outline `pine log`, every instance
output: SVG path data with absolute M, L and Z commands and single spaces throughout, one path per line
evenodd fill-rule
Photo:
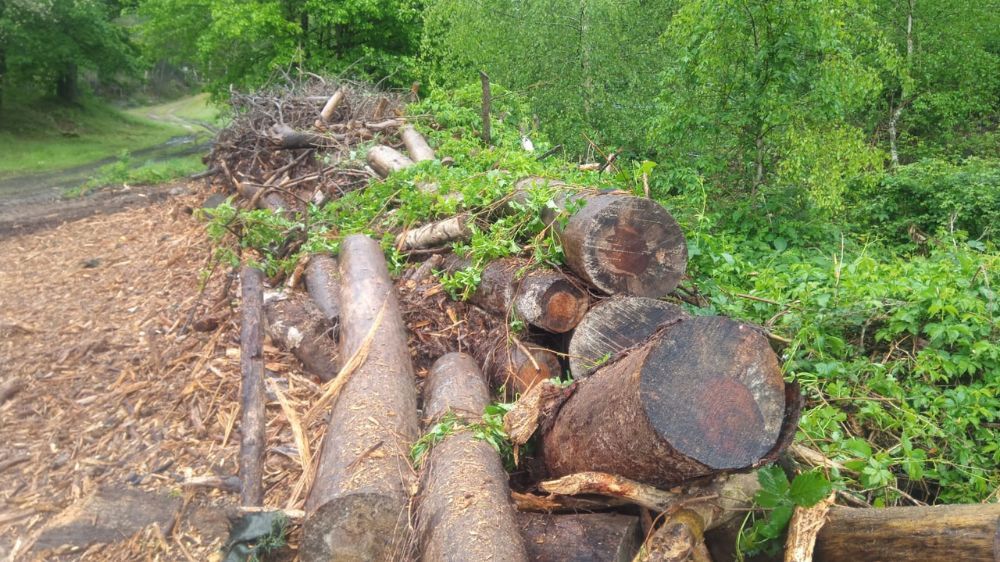
M 574 328 L 586 313 L 589 303 L 589 293 L 568 277 L 552 268 L 538 267 L 530 269 L 529 261 L 519 258 L 503 258 L 489 263 L 483 269 L 479 286 L 471 296 L 470 301 L 491 312 L 506 319 L 511 312 L 518 318 L 532 325 L 553 333 L 564 333 Z M 462 269 L 470 263 L 466 260 L 454 257 L 446 261 L 445 270 L 454 271 Z
M 433 150 L 429 145 L 424 137 L 411 126 L 404 126 L 401 131 L 401 137 L 411 158 L 414 162 L 418 162 L 428 160 L 434 160 L 435 154 Z
M 306 288 L 312 300 L 332 326 L 338 326 L 340 312 L 339 297 L 340 289 L 338 265 L 336 259 L 326 254 L 312 254 L 309 259 L 305 272 Z
M 528 552 L 528 559 L 534 562 L 630 562 L 643 541 L 638 517 L 619 514 L 605 513 L 558 515 L 518 512 L 518 521 Z
M 341 312 L 340 355 L 345 363 L 358 365 L 351 372 L 338 375 L 349 376 L 331 410 L 314 481 L 306 501 L 306 512 L 300 556 L 304 560 L 385 560 L 401 553 L 409 543 L 406 507 L 416 480 L 408 461 L 410 448 L 418 434 L 415 381 L 404 326 L 382 251 L 378 242 L 362 235 L 351 235 L 342 240 L 339 260 L 341 277 L 340 308 Z
M 550 474 L 555 477 L 586 471 L 604 472 L 665 488 L 687 479 L 709 475 L 722 470 L 739 469 L 754 465 L 775 448 L 782 433 L 786 407 L 785 386 L 776 356 L 763 335 L 744 324 L 720 317 L 698 317 L 685 320 L 653 335 L 650 340 L 578 382 L 572 396 L 564 403 L 551 427 L 543 436 L 543 459 Z
M 558 231 L 569 268 L 591 285 L 609 294 L 624 294 L 657 298 L 667 294 L 676 287 L 686 270 L 687 250 L 685 238 L 678 224 L 662 205 L 652 200 L 621 193 L 591 193 L 579 192 L 557 196 L 553 202 L 560 209 L 582 202 L 584 207 L 576 211 Z M 513 201 L 527 197 L 525 190 L 542 182 L 557 186 L 564 185 L 560 182 L 531 177 L 518 181 Z M 556 215 L 551 211 L 543 214 L 543 220 L 551 223 Z
M 549 350 L 530 343 L 510 341 L 506 335 L 500 335 L 484 347 L 484 351 L 480 355 L 488 380 L 497 386 L 505 386 L 509 390 L 522 394 L 543 381 L 561 375 L 561 366 L 557 355 Z
M 263 475 L 266 438 L 265 400 L 263 354 L 263 290 L 264 276 L 260 270 L 245 266 L 240 271 L 241 291 L 241 330 L 240 334 L 241 394 L 241 435 L 239 473 L 241 481 L 240 501 L 243 506 L 259 506 L 263 504 Z
M 453 242 L 467 240 L 471 237 L 472 231 L 470 227 L 472 220 L 468 214 L 463 213 L 438 221 L 426 224 L 417 228 L 400 233 L 396 239 L 396 245 L 399 250 L 406 252 L 413 250 L 439 247 Z
M 390 174 L 401 170 L 414 164 L 411 159 L 394 149 L 384 145 L 376 145 L 369 149 L 367 156 L 367 161 L 370 166 L 380 177 L 385 178 Z
M 865 508 L 859 509 L 834 506 L 827 515 L 827 523 L 819 530 L 814 555 L 815 562 L 855 562 L 861 560 L 903 560 L 917 562 L 949 562 L 958 560 L 972 562 L 1000 562 L 1000 504 L 974 504 L 970 505 L 945 505 L 922 507 Z
M 316 305 L 301 293 L 270 291 L 264 296 L 264 306 L 267 323 L 267 333 L 279 347 L 293 354 L 302 364 L 306 372 L 319 378 L 325 382 L 335 377 L 338 371 L 336 343 L 332 335 L 333 329 Z
M 592 307 L 574 330 L 569 345 L 569 366 L 574 379 L 586 377 L 602 363 L 622 352 L 646 340 L 661 326 L 689 316 L 684 310 L 677 306 L 651 298 L 619 295 L 607 299 Z
M 424 465 L 420 498 L 416 513 L 417 532 L 420 537 L 422 560 L 426 562 L 481 560 L 525 561 L 528 557 L 514 516 L 515 512 L 511 499 L 507 475 L 496 450 L 484 440 L 475 438 L 470 430 L 465 429 L 447 436 L 431 450 Z M 450 353 L 440 358 L 432 367 L 425 388 L 425 415 L 428 429 L 450 411 L 465 423 L 479 422 L 489 401 L 489 393 L 482 374 L 472 357 L 461 353 Z

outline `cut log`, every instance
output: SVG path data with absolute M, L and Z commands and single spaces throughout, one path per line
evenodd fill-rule
M 558 515 L 518 512 L 518 522 L 528 550 L 528 558 L 533 562 L 630 562 L 642 543 L 641 528 L 637 517 L 619 514 L 603 513 L 567 515 Z
M 346 97 L 346 93 L 343 87 L 339 87 L 330 97 L 325 104 L 320 113 L 320 117 L 317 123 L 317 128 L 333 120 L 334 113 Z
M 814 555 L 815 562 L 854 562 L 860 560 L 903 560 L 919 562 L 948 562 L 952 561 L 993 562 L 1000 560 L 1000 504 L 978 504 L 974 505 L 946 505 L 923 507 L 904 507 L 860 509 L 834 506 L 827 515 L 827 523 L 819 530 Z
M 337 326 L 340 313 L 339 297 L 340 289 L 338 265 L 336 259 L 326 254 L 315 254 L 310 256 L 305 272 L 306 288 L 311 298 L 324 316 L 333 326 Z
M 684 310 L 677 306 L 655 299 L 618 295 L 605 300 L 591 308 L 573 332 L 569 345 L 569 366 L 574 379 L 586 377 L 600 365 L 626 350 L 646 340 L 663 324 L 671 323 L 689 316 Z
M 245 182 L 238 182 L 237 189 L 241 196 L 253 203 L 254 207 L 261 209 L 266 209 L 278 213 L 285 213 L 292 208 L 283 196 L 275 192 L 262 187 Z
M 397 248 L 405 252 L 413 250 L 439 247 L 453 242 L 468 240 L 472 233 L 470 226 L 472 219 L 468 214 L 463 213 L 453 217 L 430 223 L 402 233 L 397 236 L 396 241 Z
M 240 338 L 241 390 L 241 437 L 239 471 L 241 482 L 240 501 L 243 506 L 259 506 L 263 504 L 263 475 L 266 438 L 265 400 L 263 353 L 263 290 L 264 276 L 260 270 L 245 266 L 240 271 L 241 291 L 241 327 Z
M 587 292 L 567 276 L 553 269 L 542 267 L 529 268 L 529 261 L 519 258 L 505 258 L 488 263 L 482 271 L 480 284 L 470 298 L 471 302 L 506 319 L 512 311 L 519 319 L 552 333 L 564 333 L 574 328 L 586 313 L 589 303 L 589 296 Z M 449 271 L 456 271 L 468 267 L 469 261 L 458 258 L 447 259 L 445 268 Z
M 574 213 L 559 233 L 568 266 L 583 279 L 598 289 L 609 294 L 624 294 L 657 298 L 671 292 L 685 273 L 687 261 L 686 241 L 678 224 L 662 205 L 652 200 L 619 193 L 579 193 L 558 195 L 553 201 L 558 208 L 565 208 L 583 202 L 583 208 Z M 518 181 L 513 201 L 523 200 L 527 189 L 544 182 L 550 185 L 565 185 L 558 181 L 529 177 Z M 551 223 L 556 213 L 548 212 L 542 218 Z
M 680 322 L 655 334 L 649 341 L 577 383 L 575 392 L 563 405 L 550 430 L 543 436 L 543 458 L 552 477 L 590 471 L 605 472 L 661 487 L 724 470 L 740 469 L 754 465 L 774 448 L 782 431 L 785 414 L 785 386 L 776 356 L 763 335 L 744 324 L 720 317 L 697 317 Z
M 394 149 L 390 147 L 382 145 L 376 145 L 369 149 L 367 156 L 367 161 L 370 166 L 380 177 L 385 178 L 390 174 L 401 170 L 413 165 L 414 163 L 411 159 Z
M 414 162 L 418 162 L 428 160 L 434 160 L 435 154 L 433 150 L 429 145 L 424 137 L 411 126 L 404 126 L 401 131 L 401 137 L 411 158 Z
M 265 296 L 265 314 L 267 321 L 267 333 L 279 347 L 293 354 L 302 364 L 306 372 L 319 378 L 325 382 L 335 377 L 338 371 L 336 344 L 332 334 L 332 327 L 315 304 L 301 293 L 269 291 Z
M 515 511 L 511 499 L 507 475 L 496 450 L 484 440 L 475 438 L 470 430 L 464 429 L 447 436 L 431 450 L 424 465 L 420 498 L 416 513 L 417 531 L 420 537 L 422 560 L 426 562 L 436 561 L 497 560 L 516 562 L 528 560 L 514 515 Z M 425 412 L 428 428 L 450 411 L 467 423 L 479 422 L 489 401 L 489 393 L 481 372 L 472 357 L 459 353 L 450 353 L 440 358 L 431 368 L 425 389 Z
M 509 341 L 504 335 L 495 339 L 493 344 L 487 344 L 481 360 L 488 379 L 496 386 L 504 386 L 517 393 L 523 393 L 543 381 L 561 375 L 561 366 L 557 355 L 550 350 L 528 343 L 517 343 Z
M 289 149 L 325 148 L 331 146 L 335 140 L 321 134 L 305 131 L 298 131 L 283 123 L 279 123 L 271 126 L 271 138 L 278 148 Z
M 341 283 L 340 304 L 341 315 L 340 356 L 346 365 L 357 365 L 351 373 L 341 372 L 340 377 L 349 376 L 332 408 L 324 438 L 314 481 L 306 502 L 306 512 L 300 556 L 304 560 L 385 560 L 404 551 L 408 543 L 407 506 L 415 481 L 408 459 L 410 448 L 418 434 L 415 381 L 404 326 L 382 251 L 378 242 L 362 235 L 351 235 L 342 240 L 340 258 Z

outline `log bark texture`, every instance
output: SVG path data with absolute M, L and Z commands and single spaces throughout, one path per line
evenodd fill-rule
M 428 160 L 432 160 L 436 157 L 433 150 L 429 145 L 424 137 L 411 126 L 406 126 L 401 129 L 401 137 L 409 155 L 414 162 L 418 162 Z
M 517 518 L 527 547 L 529 560 L 533 562 L 630 562 L 643 541 L 638 517 L 607 513 L 559 515 L 520 512 Z
M 656 299 L 619 295 L 607 299 L 592 307 L 574 330 L 569 345 L 569 367 L 574 378 L 583 378 L 593 372 L 601 363 L 646 340 L 662 325 L 690 317 L 679 307 Z
M 244 182 L 239 182 L 237 188 L 240 195 L 249 201 L 253 202 L 256 208 L 269 210 L 283 213 L 288 211 L 292 208 L 283 196 L 273 191 L 261 191 L 268 189 Z
M 332 145 L 332 139 L 320 134 L 306 131 L 299 131 L 285 124 L 276 124 L 271 127 L 271 135 L 274 142 L 279 148 L 286 149 L 297 149 L 320 148 L 328 147 Z
M 306 372 L 319 378 L 325 382 L 335 377 L 338 371 L 336 343 L 332 333 L 333 329 L 320 310 L 306 296 L 299 293 L 271 291 L 265 294 L 265 316 L 267 320 L 267 333 L 278 346 L 293 354 L 302 364 Z
M 765 337 L 748 326 L 720 317 L 698 317 L 680 322 L 654 335 L 649 341 L 577 383 L 576 390 L 560 410 L 550 430 L 543 437 L 543 459 L 552 477 L 587 471 L 604 472 L 662 487 L 720 471 L 752 466 L 773 449 L 781 433 L 785 410 L 785 387 L 778 362 Z
M 332 408 L 323 442 L 315 479 L 306 502 L 306 518 L 300 555 L 303 560 L 385 560 L 403 556 L 408 541 L 407 506 L 416 481 L 408 461 L 409 451 L 418 434 L 415 382 L 404 326 L 382 251 L 378 242 L 362 235 L 352 235 L 343 239 L 340 256 L 341 356 L 346 365 L 356 354 L 363 359 L 349 376 Z
M 326 102 L 320 113 L 320 124 L 328 123 L 333 120 L 333 117 L 337 109 L 346 97 L 345 89 L 341 87 L 336 90 Z
M 516 521 L 506 473 L 496 450 L 487 442 L 474 437 L 470 430 L 459 430 L 434 446 L 425 462 L 419 503 L 416 514 L 418 533 L 421 539 L 421 560 L 429 562 L 463 562 L 469 560 L 500 560 L 514 562 L 527 561 L 527 555 Z M 490 398 L 483 376 L 472 357 L 461 353 L 450 353 L 440 358 L 431 368 L 425 389 L 425 407 L 426 427 L 430 427 L 450 411 L 467 423 L 479 422 Z
M 858 508 L 833 507 L 828 513 L 827 522 L 819 531 L 814 554 L 815 562 L 855 562 L 861 560 L 903 560 L 919 562 L 949 562 L 958 560 L 972 562 L 1000 562 L 1000 504 L 976 504 L 972 505 L 945 505 L 924 507 Z
M 241 269 L 241 330 L 240 334 L 241 392 L 241 433 L 239 473 L 241 480 L 240 501 L 243 506 L 259 506 L 263 504 L 263 477 L 266 427 L 263 352 L 263 290 L 264 276 L 260 270 L 246 266 Z
M 517 344 L 508 340 L 507 335 L 502 335 L 485 345 L 485 351 L 480 353 L 485 372 L 489 380 L 496 386 L 505 385 L 508 389 L 522 394 L 542 381 L 561 375 L 561 366 L 557 355 L 549 350 L 530 343 Z
M 338 265 L 336 259 L 326 254 L 315 254 L 310 256 L 305 272 L 306 288 L 310 297 L 327 320 L 334 326 L 338 324 L 340 312 L 339 295 L 340 289 Z
M 383 145 L 377 145 L 369 149 L 367 156 L 367 162 L 378 175 L 384 178 L 390 174 L 401 170 L 414 164 L 410 158 L 390 147 Z
M 434 248 L 457 241 L 469 240 L 472 233 L 470 226 L 472 219 L 468 214 L 462 213 L 461 214 L 438 221 L 426 224 L 412 230 L 405 231 L 397 236 L 396 245 L 402 252 L 420 249 Z

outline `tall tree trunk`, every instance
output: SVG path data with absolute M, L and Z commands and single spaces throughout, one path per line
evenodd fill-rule
M 897 139 L 898 137 L 898 124 L 904 108 L 907 102 L 905 88 L 898 105 L 892 111 L 888 125 L 890 142 L 891 167 L 894 171 L 899 165 L 899 160 Z M 916 0 L 907 0 L 907 7 L 906 36 L 906 64 L 907 72 L 912 72 L 913 64 L 914 45 L 913 36 L 913 19 L 915 4 Z
M 56 87 L 56 94 L 59 99 L 67 103 L 72 103 L 76 101 L 78 96 L 78 68 L 76 63 L 68 63 L 58 77 Z

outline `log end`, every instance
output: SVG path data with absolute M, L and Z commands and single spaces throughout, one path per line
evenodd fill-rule
M 576 286 L 567 279 L 562 279 L 549 285 L 543 297 L 539 302 L 544 303 L 544 309 L 541 315 L 535 322 L 539 327 L 554 333 L 565 333 L 577 326 L 587 312 L 589 303 L 589 296 L 584 290 Z
M 530 358 L 519 350 L 514 353 L 514 357 L 510 365 L 508 381 L 508 386 L 512 386 L 518 393 L 523 393 L 545 380 L 561 375 L 561 366 L 557 355 L 549 350 L 538 348 L 529 348 L 531 354 Z
M 785 409 L 784 383 L 778 362 L 765 337 L 750 326 L 721 317 L 699 317 L 684 321 L 669 330 L 651 346 L 641 368 L 640 387 L 647 418 L 657 434 L 680 453 L 715 470 L 744 468 L 752 465 L 769 451 L 778 440 Z
M 306 562 L 353 561 L 387 560 L 402 558 L 400 550 L 405 547 L 406 528 L 405 507 L 401 508 L 397 499 L 375 494 L 356 494 L 332 499 L 306 518 L 303 529 L 303 537 L 299 552 L 300 559 Z

